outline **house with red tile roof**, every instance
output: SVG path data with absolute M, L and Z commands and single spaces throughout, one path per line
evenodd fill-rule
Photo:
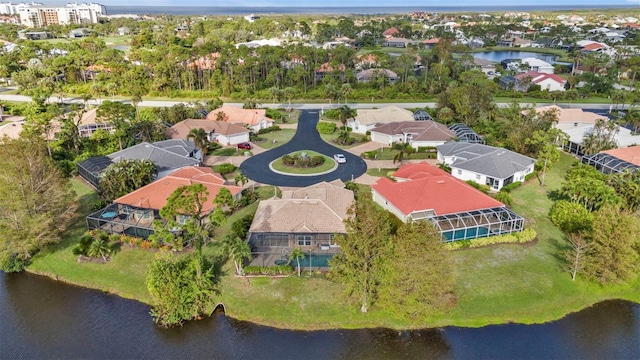
M 567 81 L 563 78 L 559 76 L 554 74 L 542 73 L 535 71 L 530 71 L 525 73 L 516 75 L 515 78 L 517 83 L 521 84 L 515 86 L 518 88 L 522 88 L 523 92 L 527 88 L 526 84 L 536 84 L 541 86 L 541 90 L 556 91 L 565 91 L 565 85 Z
M 246 127 L 256 133 L 260 130 L 273 126 L 274 120 L 266 116 L 266 109 L 245 109 L 229 105 L 224 105 L 208 113 L 206 117 L 207 120 L 219 120 Z
M 90 230 L 99 229 L 108 233 L 125 234 L 137 237 L 147 238 L 153 231 L 153 220 L 162 220 L 159 214 L 161 209 L 166 205 L 167 198 L 178 188 L 195 184 L 202 184 L 209 193 L 203 203 L 201 214 L 205 215 L 211 213 L 215 208 L 213 201 L 222 188 L 227 188 L 235 199 L 240 199 L 242 188 L 240 187 L 226 184 L 224 179 L 221 175 L 214 173 L 212 169 L 207 167 L 188 167 L 177 170 L 169 175 L 153 182 L 117 199 L 110 205 L 87 217 L 87 225 Z M 185 217 L 181 214 L 176 221 L 186 221 Z
M 323 80 L 327 76 L 331 76 L 340 80 L 344 82 L 345 76 L 345 72 L 346 68 L 344 64 L 340 64 L 336 67 L 332 66 L 329 62 L 325 62 L 318 67 L 315 71 L 315 80 L 319 82 Z
M 391 27 L 383 32 L 382 34 L 385 38 L 392 37 L 398 34 L 399 34 L 399 30 L 395 27 Z
M 403 222 L 424 220 L 431 221 L 440 232 L 445 242 L 472 239 L 494 235 L 522 231 L 524 224 L 524 219 L 509 209 L 505 205 L 435 166 L 425 163 L 403 165 L 394 175 L 394 180 L 384 177 L 379 179 L 372 187 L 372 195 L 375 202 L 399 218 Z
M 593 166 L 599 171 L 605 174 L 628 172 L 640 172 L 640 145 L 635 145 L 635 146 L 606 150 L 596 154 L 583 156 L 581 162 Z
M 440 38 L 432 38 L 430 39 L 424 40 L 422 43 L 426 49 L 431 49 L 440 42 Z

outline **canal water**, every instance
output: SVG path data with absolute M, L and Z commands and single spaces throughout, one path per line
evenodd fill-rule
M 531 57 L 539 59 L 547 62 L 551 64 L 555 64 L 557 57 L 556 55 L 540 53 L 521 51 L 492 51 L 488 52 L 483 52 L 473 53 L 474 57 L 483 59 L 499 63 L 503 60 L 508 59 L 522 59 Z M 562 64 L 567 64 L 565 63 L 559 63 Z
M 279 330 L 232 319 L 221 314 L 174 329 L 161 329 L 153 323 L 146 305 L 100 292 L 80 288 L 31 274 L 5 274 L 0 271 L 0 359 L 66 359 L 75 358 L 98 359 L 201 359 L 491 359 L 640 359 L 640 305 L 621 301 L 607 301 L 558 321 L 540 325 L 523 325 L 511 324 L 474 329 L 451 327 L 413 331 L 398 331 L 383 329 L 315 331 L 311 332 Z

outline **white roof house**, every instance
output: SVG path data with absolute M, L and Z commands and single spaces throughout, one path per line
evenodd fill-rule
M 521 60 L 521 63 L 525 64 L 525 63 L 529 65 L 529 71 L 536 71 L 540 73 L 554 74 L 554 69 L 553 65 L 545 61 L 535 58 L 531 57 L 529 58 L 525 58 Z
M 388 106 L 378 109 L 358 109 L 356 117 L 348 120 L 347 122 L 347 126 L 352 128 L 352 131 L 356 133 L 364 134 L 379 125 L 396 122 L 414 121 L 413 113 L 411 111 L 392 105 L 393 106 Z

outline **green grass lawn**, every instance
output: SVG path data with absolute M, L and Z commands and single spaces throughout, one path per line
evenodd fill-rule
M 397 150 L 393 150 L 389 147 L 385 147 L 381 151 L 377 151 L 377 156 L 376 160 L 394 160 L 394 157 L 400 152 Z M 408 156 L 405 154 L 403 160 L 429 159 L 431 156 L 427 153 L 413 153 Z
M 337 130 L 331 134 L 320 134 L 320 137 L 326 142 L 334 146 L 344 149 L 352 148 L 353 147 L 364 144 L 364 143 L 368 142 L 365 135 L 351 133 L 351 137 L 357 140 L 349 145 L 344 145 L 333 142 L 338 139 L 341 130 Z
M 394 168 L 370 168 L 365 172 L 369 175 L 378 177 L 382 177 L 386 176 L 390 173 L 394 172 L 398 169 Z
M 322 154 L 313 151 L 307 150 L 302 150 L 291 154 L 291 155 L 298 154 L 304 152 L 311 157 L 317 156 L 321 156 L 325 159 L 324 163 L 316 167 L 307 168 L 288 166 L 283 163 L 282 158 L 275 160 L 272 164 L 273 168 L 278 171 L 286 173 L 295 174 L 306 174 L 304 175 L 312 174 L 316 174 L 331 170 L 336 166 L 336 162 L 332 159 Z
M 123 36 L 99 36 L 98 39 L 103 40 L 107 46 L 127 45 L 130 41 L 131 37 L 127 35 Z M 81 41 L 85 39 L 89 39 L 92 37 L 87 37 L 83 38 L 57 38 L 53 39 L 37 40 L 40 41 L 55 44 L 64 43 L 77 42 Z
M 235 156 L 239 155 L 238 149 L 235 147 L 224 147 L 213 151 L 208 154 L 208 156 Z M 244 153 L 244 151 L 249 151 L 244 149 L 243 149 L 242 153 Z
M 512 192 L 514 201 L 513 210 L 525 217 L 528 225 L 537 231 L 538 242 L 526 245 L 507 244 L 452 252 L 457 280 L 455 288 L 457 304 L 447 312 L 434 314 L 420 319 L 401 318 L 391 309 L 385 309 L 374 306 L 368 314 L 360 313 L 358 305 L 344 295 L 344 287 L 327 280 L 324 275 L 305 273 L 303 277 L 271 278 L 241 278 L 232 276 L 232 265 L 226 264 L 220 284 L 220 295 L 215 301 L 225 303 L 228 316 L 271 326 L 309 330 L 332 328 L 384 327 L 409 329 L 452 325 L 474 327 L 502 323 L 538 323 L 554 320 L 606 299 L 624 299 L 640 303 L 640 277 L 630 283 L 604 287 L 580 278 L 573 282 L 558 256 L 566 246 L 564 235 L 550 223 L 547 215 L 552 204 L 552 195 L 561 185 L 565 174 L 575 159 L 564 153 L 560 160 L 546 176 L 546 183 L 543 188 L 535 178 Z M 150 250 L 123 249 L 107 264 L 78 264 L 71 252 L 74 240 L 85 231 L 84 219 L 80 218 L 66 234 L 65 241 L 38 254 L 29 269 L 35 272 L 57 276 L 61 279 L 79 285 L 108 291 L 145 302 L 150 301 L 144 281 L 147 265 L 154 255 Z M 255 211 L 259 204 L 255 203 L 232 214 L 221 228 L 217 229 L 216 240 L 230 229 L 233 222 Z M 84 215 L 96 194 L 79 181 L 73 181 Z M 273 197 L 276 187 L 261 187 L 256 189 L 262 199 Z M 221 250 L 215 242 L 204 251 L 212 256 Z
M 296 130 L 294 129 L 281 129 L 281 130 L 259 135 L 259 137 L 265 139 L 265 141 L 255 142 L 256 145 L 262 148 L 267 149 L 271 149 L 279 146 L 284 144 L 288 142 L 292 139 L 295 134 Z

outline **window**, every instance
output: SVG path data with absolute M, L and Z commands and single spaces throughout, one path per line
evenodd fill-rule
M 462 170 L 458 169 L 457 172 L 458 175 L 461 175 L 462 174 Z
M 189 216 L 185 215 L 178 215 L 177 218 L 177 222 L 182 225 L 186 223 L 189 218 Z
M 297 237 L 298 241 L 298 246 L 311 246 L 311 236 L 309 235 L 300 235 Z
M 479 180 L 481 178 L 480 174 L 476 174 L 476 179 Z

